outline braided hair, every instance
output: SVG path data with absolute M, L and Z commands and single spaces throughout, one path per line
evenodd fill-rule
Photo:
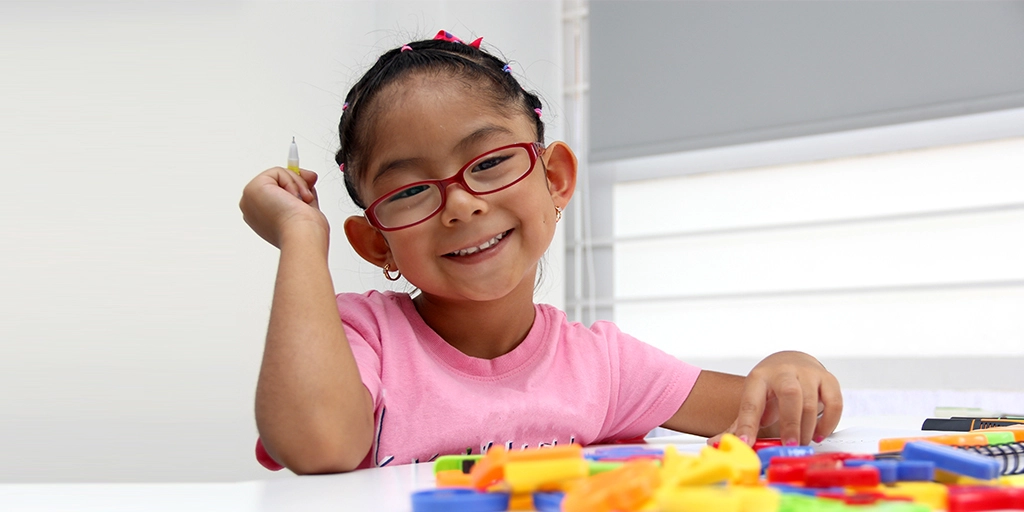
M 524 114 L 535 120 L 537 142 L 543 142 L 544 126 L 540 118 L 541 102 L 537 95 L 524 90 L 511 73 L 508 64 L 478 47 L 455 41 L 432 39 L 412 42 L 384 53 L 351 89 L 346 96 L 338 129 L 340 146 L 335 156 L 336 163 L 342 168 L 347 191 L 356 205 L 365 210 L 367 204 L 360 198 L 357 187 L 361 157 L 371 145 L 365 123 L 371 122 L 381 105 L 375 104 L 374 99 L 385 87 L 417 72 L 427 71 L 450 74 L 454 77 L 488 85 L 478 90 L 490 97 L 496 106 Z

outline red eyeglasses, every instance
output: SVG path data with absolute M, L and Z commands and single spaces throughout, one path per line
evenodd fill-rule
M 393 231 L 413 226 L 428 220 L 444 208 L 446 201 L 446 188 L 455 182 L 474 195 L 479 196 L 497 192 L 513 186 L 530 174 L 544 148 L 540 142 L 524 142 L 496 148 L 472 159 L 451 177 L 439 180 L 427 180 L 410 183 L 385 194 L 373 202 L 366 210 L 365 214 L 370 223 L 382 231 Z

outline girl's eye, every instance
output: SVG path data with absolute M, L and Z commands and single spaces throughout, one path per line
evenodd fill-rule
M 429 185 L 419 185 L 410 187 L 397 192 L 391 195 L 388 199 L 388 201 L 396 201 L 412 197 L 423 192 L 424 192 L 430 188 Z
M 504 156 L 496 156 L 488 158 L 477 163 L 471 170 L 471 172 L 477 172 L 491 170 L 498 166 L 503 162 L 507 160 L 512 157 Z

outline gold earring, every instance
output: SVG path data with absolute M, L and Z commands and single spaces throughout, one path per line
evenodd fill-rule
M 401 271 L 396 269 L 396 275 L 392 276 L 390 272 L 390 264 L 386 263 L 383 268 L 383 272 L 386 278 L 390 281 L 398 281 L 401 277 Z
M 560 221 L 562 217 L 562 213 L 564 209 L 564 208 L 556 206 L 555 205 L 555 210 L 556 212 L 555 217 L 555 221 L 556 223 Z

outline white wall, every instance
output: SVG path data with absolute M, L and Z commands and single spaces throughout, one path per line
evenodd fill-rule
M 354 211 L 332 163 L 341 97 L 381 51 L 446 28 L 465 39 L 480 36 L 503 52 L 527 87 L 542 91 L 550 141 L 562 136 L 561 5 L 555 0 L 540 2 L 380 2 L 39 2 L 0 5 L 0 61 L 5 63 L 0 88 L 0 151 L 5 167 L 0 193 L 0 431 L 5 446 L 0 481 L 202 481 L 268 478 L 251 454 L 256 435 L 252 406 L 276 263 L 276 251 L 247 229 L 236 207 L 242 188 L 260 170 L 284 163 L 290 137 L 297 137 L 303 166 L 321 172 L 321 205 L 334 227 L 331 262 L 338 291 L 361 291 L 383 284 L 377 269 L 358 260 L 344 241 L 339 222 Z M 562 305 L 561 236 L 548 259 L 547 281 L 537 300 Z

